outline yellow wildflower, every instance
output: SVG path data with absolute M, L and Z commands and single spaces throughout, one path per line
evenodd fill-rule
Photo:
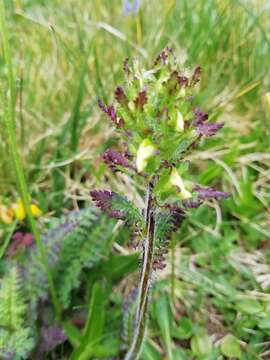
M 3 205 L 0 205 L 0 220 L 6 224 L 8 224 L 8 225 L 12 223 L 14 215 L 14 213 L 12 209 L 7 207 Z
M 21 199 L 20 198 L 14 206 L 14 210 L 16 218 L 20 221 L 24 220 L 26 216 L 25 207 L 24 209 L 23 203 Z
M 14 206 L 14 210 L 16 218 L 20 221 L 22 221 L 24 220 L 26 216 L 26 212 L 22 201 L 21 199 L 18 199 L 17 203 Z M 30 209 L 34 217 L 39 217 L 42 215 L 42 211 L 41 210 L 36 204 L 32 203 L 30 205 Z
M 144 139 L 141 143 L 137 151 L 136 164 L 137 170 L 139 173 L 143 171 L 147 165 L 147 160 L 155 154 L 156 147 L 155 149 L 155 147 L 149 139 Z
M 192 196 L 192 195 L 185 187 L 183 180 L 179 174 L 176 168 L 173 168 L 170 178 L 170 184 L 179 188 L 180 192 L 180 194 L 179 195 L 181 200 L 185 200 L 191 198 Z
M 42 211 L 41 210 L 36 204 L 32 203 L 30 206 L 31 211 L 34 217 L 40 217 L 42 215 Z
M 176 131 L 181 132 L 185 131 L 184 130 L 184 119 L 182 113 L 178 111 L 177 114 L 176 127 Z

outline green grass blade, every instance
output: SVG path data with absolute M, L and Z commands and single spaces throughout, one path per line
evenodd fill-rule
M 13 73 L 12 60 L 6 25 L 5 5 L 4 0 L 0 0 L 0 28 L 4 51 L 4 56 L 8 71 L 8 88 L 9 92 L 4 114 L 4 122 L 7 130 L 8 142 L 15 171 L 16 179 L 21 197 L 24 205 L 29 223 L 33 233 L 40 256 L 48 278 L 49 287 L 57 318 L 60 319 L 61 310 L 57 300 L 56 293 L 53 282 L 52 275 L 50 271 L 47 256 L 45 250 L 42 244 L 40 234 L 30 208 L 30 197 L 27 186 L 21 157 L 20 156 L 17 142 L 15 128 L 16 130 L 15 114 L 16 92 L 15 85 L 15 81 Z
M 104 327 L 105 315 L 105 300 L 106 296 L 102 287 L 99 283 L 94 283 L 92 290 L 92 294 L 88 310 L 87 322 L 86 323 L 81 341 L 81 345 L 72 353 L 70 360 L 86 360 L 91 358 L 91 354 L 93 353 L 94 347 L 98 344 L 102 337 Z

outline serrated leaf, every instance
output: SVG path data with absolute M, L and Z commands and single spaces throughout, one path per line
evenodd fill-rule
M 156 221 L 155 235 L 157 240 L 161 240 L 162 241 L 170 237 L 171 233 L 175 230 L 176 230 L 177 226 L 180 226 L 184 218 L 184 212 L 181 212 L 181 208 L 177 213 L 177 210 L 173 211 L 172 211 L 168 209 L 157 212 Z
M 141 226 L 143 226 L 142 225 L 144 221 L 143 217 L 139 209 L 130 201 L 125 197 L 121 195 L 117 194 L 115 194 L 112 199 L 112 209 L 118 211 L 119 211 L 124 214 L 125 219 L 124 219 L 127 223 L 136 225 L 137 224 Z

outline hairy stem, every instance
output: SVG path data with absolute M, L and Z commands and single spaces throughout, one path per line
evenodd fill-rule
M 61 311 L 57 300 L 55 288 L 53 282 L 52 275 L 50 271 L 47 256 L 41 240 L 40 234 L 30 208 L 30 201 L 21 158 L 19 152 L 16 135 L 15 109 L 16 97 L 15 83 L 11 58 L 10 44 L 9 43 L 6 26 L 6 21 L 4 0 L 0 0 L 0 29 L 3 45 L 5 61 L 7 66 L 8 74 L 8 88 L 9 92 L 8 97 L 7 104 L 4 115 L 4 121 L 7 131 L 7 138 L 15 171 L 17 183 L 24 207 L 27 215 L 28 221 L 35 239 L 40 258 L 47 275 L 49 288 L 51 295 L 52 301 L 54 305 L 57 318 L 59 321 Z
M 124 360 L 134 360 L 139 359 L 141 351 L 145 336 L 147 324 L 147 317 L 149 301 L 151 281 L 152 272 L 153 264 L 154 250 L 155 234 L 155 212 L 152 193 L 154 183 L 150 182 L 148 188 L 146 204 L 146 209 L 145 213 L 146 221 L 147 235 L 145 243 L 144 248 L 142 263 L 142 268 L 140 282 L 139 287 L 138 302 L 138 306 L 136 316 L 135 329 L 133 338 L 131 346 Z

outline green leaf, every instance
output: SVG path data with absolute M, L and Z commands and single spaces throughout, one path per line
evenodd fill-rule
M 134 254 L 126 255 L 111 255 L 109 259 L 108 260 L 103 262 L 100 267 L 99 266 L 97 270 L 100 275 L 105 275 L 107 279 L 111 279 L 111 281 L 115 283 L 117 282 L 124 277 L 138 269 L 139 254 L 135 253 Z
M 204 333 L 200 334 L 199 334 L 193 337 L 191 341 L 191 345 L 192 353 L 197 356 L 206 356 L 211 354 L 212 350 L 213 347 L 211 337 Z
M 62 218 L 57 226 L 51 229 L 44 240 L 48 240 L 47 252 L 50 257 L 54 258 L 55 254 L 54 249 L 56 244 L 61 244 L 61 251 L 55 264 L 55 282 L 58 284 L 57 289 L 58 296 L 63 308 L 68 308 L 71 298 L 71 292 L 79 287 L 81 283 L 83 270 L 90 269 L 99 265 L 101 261 L 105 260 L 109 256 L 114 239 L 115 233 L 113 231 L 114 222 L 105 216 L 101 216 L 100 211 L 95 208 L 86 208 L 76 212 L 72 212 L 67 216 Z M 28 283 L 31 287 L 31 294 L 36 293 L 40 283 L 39 278 L 35 275 Z M 37 264 L 40 268 L 39 261 Z
M 168 298 L 166 294 L 163 294 L 155 301 L 154 306 L 155 316 L 157 320 L 159 327 L 161 331 L 161 334 L 165 344 L 166 350 L 167 355 L 169 360 L 173 360 L 172 341 L 171 334 L 171 330 L 172 316 Z
M 87 72 L 87 68 L 86 63 L 82 63 L 79 75 L 78 88 L 77 95 L 73 109 L 72 115 L 70 120 L 71 142 L 71 150 L 74 154 L 77 150 L 77 149 L 80 137 L 79 130 L 81 130 L 81 127 L 79 123 L 81 118 L 81 108 L 83 99 L 85 92 L 85 76 Z
M 155 232 L 156 238 L 157 240 L 162 242 L 167 238 L 171 236 L 173 231 L 175 231 L 175 225 L 174 220 L 175 222 L 174 216 L 171 212 L 170 210 L 161 210 L 157 213 L 156 218 L 156 225 Z M 184 214 L 179 214 L 179 225 L 184 218 Z
M 143 347 L 142 354 L 142 359 L 145 360 L 161 360 L 162 358 L 162 357 L 158 350 L 148 341 L 146 341 Z
M 143 225 L 144 221 L 144 219 L 139 209 L 131 202 L 125 197 L 121 195 L 117 194 L 116 193 L 114 197 L 113 195 L 112 204 L 112 209 L 115 210 L 121 211 L 124 215 L 125 216 L 125 220 L 127 223 L 136 225 L 137 224 L 141 226 Z
M 23 291 L 23 283 L 21 280 L 20 272 L 17 266 L 12 266 L 2 279 L 0 289 L 0 352 L 15 352 L 14 358 L 24 359 L 28 358 L 29 352 L 34 348 L 34 343 L 33 334 L 30 327 L 27 327 L 28 316 L 25 295 Z
M 173 336 L 179 339 L 184 340 L 190 338 L 192 334 L 193 330 L 193 328 L 192 323 L 190 319 L 186 317 L 182 317 L 178 323 L 178 325 L 173 331 Z
M 187 172 L 189 168 L 190 164 L 188 161 L 183 161 L 179 164 L 177 164 L 177 170 L 178 172 L 181 176 Z
M 73 325 L 69 322 L 67 321 L 62 324 L 62 325 L 64 329 L 69 341 L 74 348 L 76 348 L 80 345 L 81 341 L 81 334 L 79 330 Z
M 259 321 L 258 326 L 260 329 L 265 330 L 269 330 L 270 328 L 270 321 L 269 317 L 267 318 L 265 318 Z
M 173 354 L 175 360 L 188 360 L 188 356 L 185 351 L 184 349 L 177 347 L 179 348 L 175 348 Z
M 83 330 L 84 336 L 84 340 L 88 343 L 95 343 L 99 341 L 102 335 L 104 325 L 105 313 L 105 293 L 103 289 L 100 284 L 96 283 L 92 289 L 92 295 L 88 310 L 87 320 L 84 331 Z
M 14 221 L 10 227 L 7 229 L 9 230 L 7 234 L 5 235 L 4 239 L 1 243 L 0 250 L 0 261 L 4 255 L 7 248 L 10 242 L 12 236 L 17 224 L 17 221 Z
M 109 338 L 105 340 L 102 344 L 95 345 L 91 350 L 90 353 L 92 357 L 97 358 L 102 358 L 115 357 L 118 353 L 119 351 L 120 341 L 121 340 L 116 337 L 114 338 Z
M 220 348 L 222 354 L 230 358 L 232 357 L 234 358 L 241 359 L 242 357 L 242 353 L 240 345 L 236 337 L 235 338 L 232 334 L 228 334 L 223 338 L 222 343 Z
M 87 360 L 90 358 L 94 348 L 100 341 L 102 337 L 104 325 L 105 317 L 105 306 L 106 296 L 105 292 L 102 287 L 99 283 L 95 283 L 92 288 L 92 294 L 88 310 L 87 322 L 83 331 L 83 336 L 81 341 L 81 345 L 72 353 L 70 360 Z
M 249 314 L 257 314 L 263 311 L 264 309 L 260 302 L 255 299 L 240 299 L 242 300 L 238 300 L 236 304 L 237 309 L 241 312 Z

